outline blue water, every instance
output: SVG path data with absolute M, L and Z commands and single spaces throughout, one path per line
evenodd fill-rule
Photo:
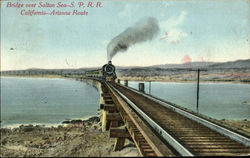
M 221 83 L 201 83 L 200 88 L 199 113 L 203 114 L 210 117 L 217 119 L 232 119 L 237 120 L 246 119 L 250 119 L 250 85 L 248 84 Z M 171 102 L 196 112 L 197 111 L 196 106 L 196 96 L 197 92 L 196 91 L 197 87 L 196 83 L 184 83 L 162 82 L 151 82 L 151 94 L 160 98 Z M 133 88 L 138 89 L 138 82 L 132 82 L 130 81 L 128 85 Z M 144 81 L 145 85 L 145 89 L 146 93 L 149 93 L 149 83 Z
M 96 116 L 99 102 L 99 92 L 93 87 L 83 82 L 67 79 L 55 79 L 37 78 L 33 78 L 1 77 L 1 113 L 2 127 L 17 124 L 50 124 L 59 123 L 67 119 L 78 118 L 84 118 L 95 114 Z
M 77 118 L 85 118 L 89 116 L 96 115 L 99 103 L 99 92 L 91 86 L 83 82 L 67 79 L 57 79 L 35 78 L 1 77 L 1 115 L 2 127 L 19 124 L 56 124 L 68 119 Z M 250 89 L 250 85 L 246 84 L 218 83 L 200 83 L 200 101 L 199 112 L 210 117 L 217 119 L 232 119 L 237 120 L 246 119 L 250 119 L 250 99 L 249 95 Z M 151 94 L 158 97 L 174 103 L 191 110 L 196 111 L 196 83 L 182 83 L 152 82 Z M 129 82 L 129 86 L 138 89 L 138 82 Z M 145 88 L 147 94 L 148 92 L 148 82 L 145 82 Z

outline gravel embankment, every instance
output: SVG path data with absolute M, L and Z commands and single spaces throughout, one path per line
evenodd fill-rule
M 8 129 L 1 129 L 1 157 L 65 157 L 96 157 L 119 156 L 138 156 L 138 152 L 133 142 L 126 140 L 125 148 L 122 150 L 114 153 L 113 148 L 115 139 L 109 137 L 109 132 L 101 132 L 101 124 L 98 117 L 93 117 L 89 119 L 84 121 L 77 120 L 68 122 L 66 120 L 67 125 L 63 126 L 54 127 L 32 126 L 34 125 L 25 126 L 23 125 L 18 128 Z

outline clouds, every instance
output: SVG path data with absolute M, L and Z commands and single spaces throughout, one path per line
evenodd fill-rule
M 186 18 L 187 14 L 187 12 L 186 11 L 182 11 L 177 17 L 175 16 L 173 16 L 166 20 L 167 21 L 162 21 L 160 24 L 162 29 L 166 29 L 166 30 L 174 28 L 181 26 L 184 22 Z
M 186 19 L 187 13 L 186 11 L 182 11 L 178 16 L 173 16 L 168 19 L 165 21 L 160 22 L 160 26 L 161 30 L 165 32 L 165 36 L 160 39 L 167 39 L 167 41 L 171 42 L 175 42 L 179 41 L 183 38 L 187 37 L 187 33 L 184 32 L 181 28 L 181 27 L 184 23 Z

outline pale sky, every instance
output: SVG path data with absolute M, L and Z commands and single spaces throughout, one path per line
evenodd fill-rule
M 3 0 L 1 6 L 1 70 L 11 70 L 33 68 L 76 68 L 98 66 L 104 65 L 107 61 L 107 55 L 106 48 L 109 41 L 142 18 L 149 17 L 154 17 L 158 20 L 160 31 L 158 35 L 151 41 L 135 45 L 129 48 L 126 52 L 118 53 L 112 60 L 113 64 L 118 66 L 146 66 L 150 65 L 175 63 L 180 64 L 185 56 L 190 57 L 192 61 L 213 61 L 217 62 L 232 61 L 240 59 L 250 59 L 250 2 L 247 0 L 225 0 L 221 1 L 215 0 L 194 0 L 188 1 L 184 0 L 176 1 L 153 0 L 139 1 L 103 0 L 99 0 L 102 4 L 103 8 L 84 8 L 89 12 L 87 16 L 61 15 L 40 15 L 26 16 L 20 14 L 21 10 L 34 10 L 27 8 L 6 8 L 8 1 Z M 49 13 L 53 10 L 61 11 L 84 10 L 77 7 L 73 9 L 69 8 L 65 9 L 59 8 L 41 8 L 35 7 L 35 11 L 44 11 Z M 42 3 L 49 2 L 55 4 L 60 0 L 43 0 Z M 69 4 L 72 2 L 78 3 L 78 0 L 67 1 L 63 0 L 60 1 Z M 40 1 L 32 1 L 26 0 L 25 3 L 39 3 Z M 83 2 L 94 1 L 92 0 L 80 0 Z M 20 4 L 25 2 L 19 0 Z

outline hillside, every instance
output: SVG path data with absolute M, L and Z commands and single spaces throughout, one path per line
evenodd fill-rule
M 116 72 L 118 77 L 122 79 L 135 80 L 144 80 L 167 81 L 195 81 L 197 76 L 197 71 L 199 67 L 201 70 L 201 80 L 208 81 L 225 81 L 246 82 L 250 82 L 250 59 L 246 60 L 240 60 L 221 63 L 209 62 L 195 62 L 184 64 L 172 64 L 156 65 L 144 67 L 134 66 L 126 67 L 116 66 Z M 84 75 L 86 71 L 92 70 L 96 70 L 98 68 L 96 67 L 92 68 L 67 69 L 36 69 L 34 68 L 25 70 L 7 71 L 1 72 L 2 75 L 33 76 L 46 77 L 46 75 L 56 75 L 63 76 L 80 75 L 80 76 Z
M 222 63 L 218 63 L 207 66 L 210 68 L 238 68 L 236 69 L 243 68 L 250 68 L 250 59 L 246 60 L 240 60 L 228 62 Z

